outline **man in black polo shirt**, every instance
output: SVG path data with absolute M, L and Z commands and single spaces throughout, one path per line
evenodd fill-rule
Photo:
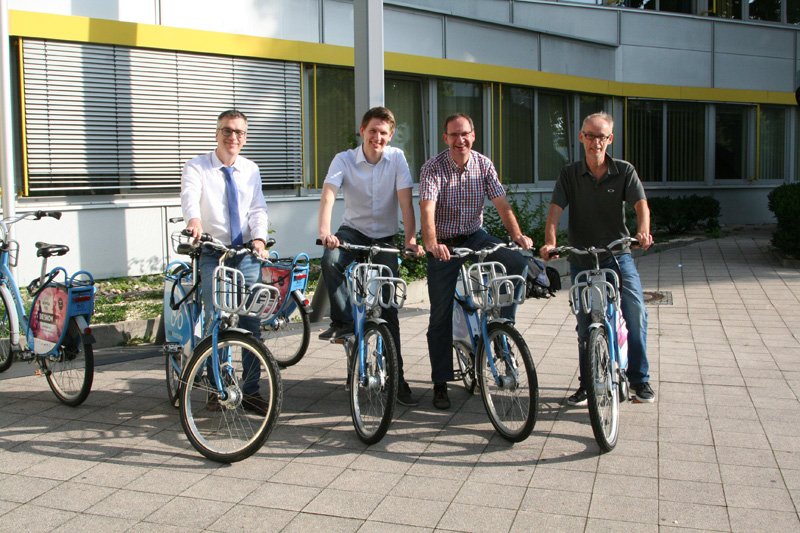
M 541 258 L 547 259 L 556 242 L 558 222 L 564 209 L 569 205 L 568 236 L 570 245 L 575 247 L 604 246 L 616 239 L 629 235 L 625 222 L 624 203 L 632 205 L 636 213 L 637 229 L 635 237 L 646 250 L 654 242 L 650 233 L 650 213 L 643 186 L 633 166 L 626 161 L 614 159 L 605 152 L 613 140 L 613 118 L 606 113 L 596 113 L 584 118 L 579 138 L 585 150 L 586 160 L 564 166 L 554 188 L 545 228 L 545 243 L 540 249 Z M 655 394 L 649 384 L 649 366 L 646 349 L 647 315 L 640 278 L 628 248 L 616 253 L 619 269 L 612 257 L 601 263 L 601 267 L 614 268 L 620 276 L 622 287 L 621 309 L 628 328 L 628 376 L 635 401 L 649 403 L 655 402 Z M 588 339 L 590 318 L 582 313 L 577 315 L 579 350 L 584 350 Z M 591 266 L 590 257 L 573 255 L 570 259 L 572 280 L 579 271 Z M 587 394 L 582 382 L 578 389 L 566 402 L 571 405 L 587 405 Z

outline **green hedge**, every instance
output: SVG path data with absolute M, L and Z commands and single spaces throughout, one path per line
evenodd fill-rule
M 507 192 L 507 199 L 515 214 L 522 233 L 532 239 L 536 251 L 544 242 L 544 234 L 549 202 L 540 202 L 538 196 L 530 192 L 521 193 L 516 190 Z M 490 234 L 503 240 L 508 240 L 509 236 L 497 211 L 492 205 L 484 209 L 484 228 Z M 559 243 L 566 243 L 567 236 L 565 231 L 559 231 L 557 237 Z
M 773 245 L 784 253 L 796 257 L 800 257 L 800 201 L 800 183 L 782 185 L 772 190 L 768 195 L 768 207 L 774 213 L 777 220 L 777 226 L 772 239 Z
M 668 197 L 656 197 L 648 199 L 651 215 L 651 233 L 658 233 L 681 234 L 700 229 L 714 233 L 719 232 L 719 224 L 720 206 L 719 201 L 709 196 L 690 195 L 692 196 Z

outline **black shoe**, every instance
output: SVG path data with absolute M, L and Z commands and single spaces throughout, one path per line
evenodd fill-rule
M 269 407 L 269 402 L 259 394 L 255 394 L 251 395 L 245 394 L 242 403 L 242 407 L 247 411 L 255 413 L 264 416 L 267 414 Z
M 583 387 L 579 387 L 574 394 L 568 397 L 567 404 L 571 406 L 587 406 L 587 391 Z
M 655 394 L 651 387 L 648 383 L 640 383 L 642 384 L 631 385 L 630 388 L 633 392 L 633 401 L 636 403 L 655 403 Z
M 207 399 L 206 406 L 206 410 L 213 412 L 217 412 L 221 410 L 221 406 L 219 402 L 219 395 L 215 392 L 210 392 Z
M 353 334 L 353 325 L 345 326 L 337 324 L 333 324 L 327 329 L 318 335 L 319 340 L 326 340 L 333 341 Z
M 399 389 L 397 395 L 397 402 L 402 405 L 407 406 L 414 407 L 418 405 L 419 401 L 412 394 L 410 387 L 404 380 L 399 386 Z
M 435 408 L 443 410 L 449 409 L 451 404 L 448 396 L 447 387 L 447 383 L 439 383 L 434 385 L 433 404 Z

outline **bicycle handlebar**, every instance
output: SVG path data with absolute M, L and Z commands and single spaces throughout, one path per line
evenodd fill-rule
M 368 245 L 370 246 L 352 244 L 341 241 L 337 247 L 347 251 L 360 251 L 369 252 L 371 256 L 380 253 L 391 253 L 400 254 L 402 250 L 392 247 L 383 247 L 376 245 Z M 411 257 L 416 256 L 409 250 L 403 250 L 402 252 L 404 256 Z M 323 246 L 323 243 L 321 239 L 317 239 L 316 242 L 317 245 Z
M 640 245 L 639 241 L 633 237 L 623 237 L 613 241 L 604 247 L 597 247 L 591 246 L 587 248 L 580 248 L 569 246 L 559 246 L 549 251 L 549 256 L 552 257 L 566 253 L 574 253 L 577 255 L 592 255 L 596 256 L 605 252 L 611 252 L 613 248 L 623 244 L 629 244 Z
M 477 256 L 482 261 L 487 256 L 502 248 L 519 251 L 523 249 L 515 243 L 501 243 L 503 242 L 491 245 L 479 250 L 474 250 L 470 248 L 456 247 L 448 248 L 452 257 L 463 258 L 472 255 Z

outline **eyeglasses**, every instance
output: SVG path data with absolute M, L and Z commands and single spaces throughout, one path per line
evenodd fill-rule
M 225 127 L 226 128 L 221 128 L 217 131 L 221 132 L 224 137 L 230 137 L 234 135 L 238 138 L 242 138 L 247 135 L 247 131 L 243 130 L 238 130 Z
M 594 142 L 598 140 L 602 143 L 608 141 L 612 135 L 598 135 L 582 131 L 584 138 L 591 142 Z
M 446 136 L 451 139 L 455 139 L 466 138 L 470 136 L 473 132 L 474 131 L 471 131 L 467 132 L 460 132 L 446 133 Z

